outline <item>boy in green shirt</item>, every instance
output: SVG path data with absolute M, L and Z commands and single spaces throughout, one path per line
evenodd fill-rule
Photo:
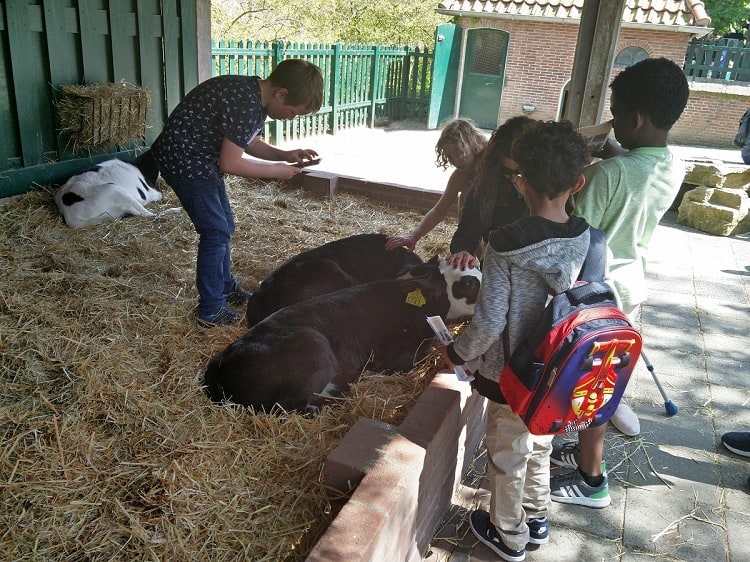
M 620 146 L 610 140 L 604 149 L 603 160 L 587 167 L 584 173 L 586 180 L 584 188 L 576 197 L 574 214 L 586 219 L 591 226 L 606 232 L 609 254 L 609 276 L 618 296 L 622 309 L 632 320 L 636 318 L 641 304 L 646 298 L 645 269 L 648 246 L 655 228 L 676 197 L 685 175 L 685 165 L 667 147 L 668 132 L 683 112 L 688 99 L 689 87 L 683 71 L 673 62 L 664 58 L 643 60 L 619 73 L 611 83 L 611 109 L 615 136 Z M 554 447 L 551 461 L 561 466 L 577 467 L 576 471 L 551 479 L 552 499 L 559 502 L 580 504 L 590 507 L 606 507 L 610 502 L 606 473 L 601 470 L 606 424 L 579 433 L 579 447 L 570 443 Z M 613 419 L 614 426 L 631 436 L 639 433 L 638 419 L 627 404 L 621 403 Z

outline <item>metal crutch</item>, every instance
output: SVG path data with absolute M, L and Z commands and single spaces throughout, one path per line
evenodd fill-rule
M 668 397 L 656 374 L 653 366 L 646 355 L 645 351 L 641 350 L 641 356 L 657 387 L 661 395 L 664 400 L 664 404 L 667 416 L 673 416 L 678 413 L 678 408 Z

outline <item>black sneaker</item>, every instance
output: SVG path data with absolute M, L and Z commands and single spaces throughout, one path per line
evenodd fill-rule
M 245 290 L 238 282 L 235 282 L 234 286 L 231 291 L 226 294 L 226 299 L 228 304 L 232 306 L 240 306 L 246 304 L 247 300 L 252 296 L 253 292 Z
M 580 455 L 580 449 L 578 443 L 574 441 L 568 441 L 560 444 L 553 442 L 553 449 L 550 456 L 550 462 L 555 465 L 567 468 L 577 468 L 579 463 Z
M 209 318 L 200 317 L 196 312 L 196 321 L 199 326 L 206 328 L 211 328 L 217 326 L 234 324 L 240 321 L 241 315 L 223 306 L 219 311 Z
M 537 518 L 528 520 L 527 525 L 529 529 L 530 538 L 528 543 L 536 545 L 547 544 L 549 541 L 549 527 L 548 520 L 545 516 L 544 518 Z
M 489 513 L 483 510 L 479 509 L 472 512 L 470 516 L 470 527 L 474 535 L 484 544 L 504 560 L 511 562 L 521 562 L 525 560 L 525 549 L 518 550 L 514 550 L 505 545 L 493 524 L 491 523 Z
M 730 432 L 722 435 L 721 441 L 727 449 L 736 454 L 746 457 L 750 457 L 750 432 Z

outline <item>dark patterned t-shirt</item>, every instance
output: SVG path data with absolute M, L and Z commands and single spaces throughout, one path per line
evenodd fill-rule
M 187 179 L 210 178 L 220 178 L 219 157 L 221 145 L 224 138 L 244 148 L 252 141 L 261 130 L 267 115 L 262 106 L 260 88 L 257 76 L 222 75 L 206 80 L 190 91 L 169 116 L 162 132 L 152 146 L 152 151 L 162 170 Z

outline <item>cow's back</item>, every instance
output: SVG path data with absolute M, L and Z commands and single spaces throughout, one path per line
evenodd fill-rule
M 447 314 L 449 306 L 445 283 L 438 269 L 434 267 L 429 280 L 416 289 L 420 281 L 382 280 L 343 289 L 288 306 L 265 318 L 211 361 L 205 373 L 206 392 L 213 401 L 225 399 L 268 412 L 277 401 L 284 409 L 303 409 L 307 403 L 316 405 L 317 396 L 329 383 L 342 390 L 357 378 L 365 367 L 377 371 L 407 371 L 426 354 L 432 334 L 426 321 L 426 316 Z
M 270 274 L 259 286 L 248 301 L 246 319 L 249 326 L 256 324 L 269 315 L 287 306 L 341 289 L 378 280 L 394 278 L 416 265 L 423 263 L 420 257 L 404 248 L 387 251 L 385 245 L 387 236 L 375 233 L 367 233 L 340 239 L 301 253 L 291 258 Z

